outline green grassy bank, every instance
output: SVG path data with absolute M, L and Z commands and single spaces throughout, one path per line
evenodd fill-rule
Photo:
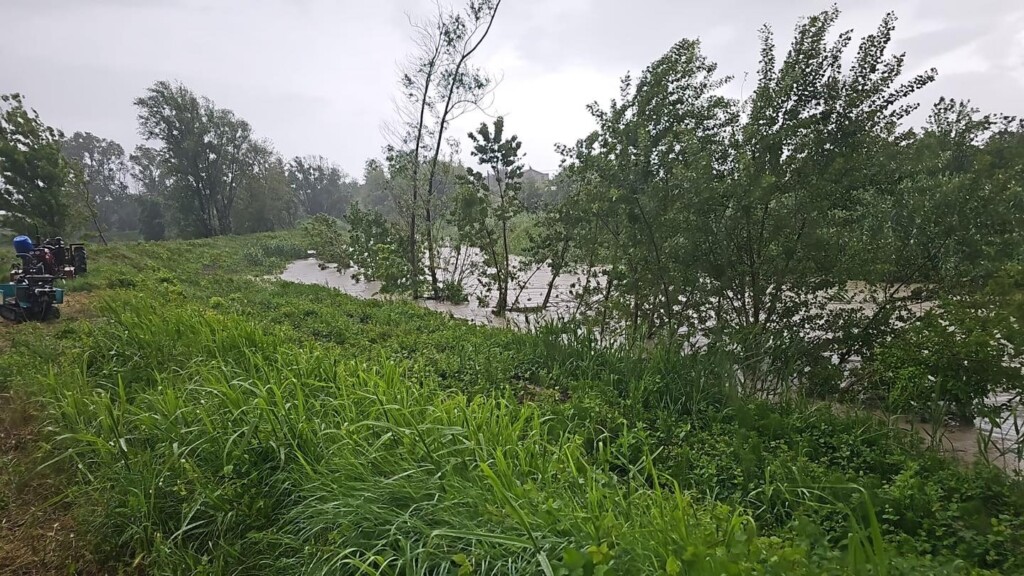
M 0 509 L 5 518 L 24 508 L 24 499 L 65 511 L 81 542 L 76 549 L 97 571 L 166 574 L 937 574 L 1020 573 L 1024 566 L 1024 485 L 989 465 L 966 467 L 920 446 L 918 438 L 866 416 L 844 415 L 797 401 L 773 406 L 736 394 L 727 359 L 711 354 L 681 356 L 671 351 L 607 350 L 583 336 L 568 337 L 554 329 L 531 335 L 472 326 L 403 302 L 360 301 L 321 287 L 260 280 L 306 252 L 298 236 L 282 234 L 154 244 L 119 244 L 91 250 L 91 275 L 70 283 L 66 318 L 57 324 L 1 327 L 0 392 L 11 399 L 2 409 L 26 412 L 33 425 L 29 448 L 6 454 Z M 24 488 L 45 480 L 44 496 Z

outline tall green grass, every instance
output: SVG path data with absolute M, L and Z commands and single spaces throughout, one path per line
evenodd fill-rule
M 632 437 L 600 438 L 596 457 L 589 455 L 574 428 L 554 430 L 536 407 L 483 396 L 472 399 L 427 385 L 411 386 L 387 359 L 372 365 L 345 361 L 336 350 L 293 345 L 290 339 L 245 322 L 187 308 L 158 310 L 146 303 L 120 299 L 104 308 L 112 323 L 93 330 L 80 362 L 47 377 L 52 426 L 65 432 L 54 439 L 54 451 L 78 470 L 81 494 L 92 503 L 86 518 L 113 555 L 139 556 L 153 573 L 397 574 L 414 573 L 589 573 L 587 566 L 600 565 L 621 575 L 671 571 L 710 575 L 757 565 L 779 574 L 810 570 L 805 551 L 756 537 L 752 520 L 722 505 L 698 505 L 654 469 L 649 452 L 635 461 L 626 450 Z M 628 474 L 612 473 L 615 466 L 627 466 Z
M 988 467 L 964 469 L 917 445 L 912 437 L 867 416 L 839 416 L 826 407 L 751 401 L 735 394 L 727 359 L 714 355 L 683 356 L 670 349 L 607 348 L 583 333 L 548 330 L 531 335 L 471 326 L 404 303 L 358 301 L 322 288 L 248 279 L 282 268 L 293 249 L 263 250 L 267 260 L 250 259 L 245 250 L 266 240 L 243 237 L 191 242 L 125 245 L 97 251 L 93 274 L 71 287 L 103 293 L 98 320 L 23 331 L 0 358 L 0 388 L 18 385 L 39 399 L 48 429 L 48 466 L 69 472 L 69 498 L 102 557 L 115 567 L 136 564 L 152 574 L 854 574 L 979 573 L 978 566 L 1013 573 L 1020 568 L 1024 494 L 1019 483 Z

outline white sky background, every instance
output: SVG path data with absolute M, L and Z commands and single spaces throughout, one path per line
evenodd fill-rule
M 383 122 L 392 119 L 398 65 L 412 47 L 406 13 L 421 14 L 431 11 L 431 0 L 0 0 L 0 93 L 20 91 L 46 121 L 68 133 L 85 130 L 120 142 L 129 151 L 139 140 L 133 100 L 156 80 L 178 80 L 248 120 L 258 136 L 269 138 L 286 157 L 315 153 L 327 156 L 359 178 L 366 159 L 380 155 Z M 682 37 L 701 37 L 705 54 L 720 64 L 720 72 L 737 77 L 729 92 L 738 97 L 744 72 L 752 73 L 745 89 L 749 95 L 758 58 L 757 28 L 765 22 L 773 25 L 780 49 L 786 49 L 798 17 L 828 8 L 833 0 L 505 0 L 478 62 L 503 79 L 495 94 L 493 112 L 505 115 L 507 127 L 522 138 L 529 165 L 542 170 L 555 170 L 559 160 L 553 144 L 573 142 L 593 128 L 584 105 L 595 100 L 603 103 L 616 95 L 619 78 L 628 71 L 637 73 Z M 940 79 L 920 95 L 926 107 L 941 95 L 971 100 L 983 110 L 1024 116 L 1024 0 L 845 0 L 839 29 L 853 28 L 857 38 L 874 30 L 885 11 L 893 9 L 900 18 L 893 47 L 908 54 L 908 73 L 937 66 Z M 482 118 L 466 118 L 455 132 L 464 137 Z

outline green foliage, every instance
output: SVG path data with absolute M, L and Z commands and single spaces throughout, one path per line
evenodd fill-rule
M 243 249 L 243 258 L 247 266 L 258 269 L 273 268 L 276 264 L 290 262 L 305 256 L 307 252 L 305 246 L 291 237 L 257 237 Z
M 232 212 L 244 179 L 253 165 L 258 148 L 254 148 L 251 126 L 230 110 L 216 107 L 209 99 L 198 96 L 183 85 L 160 81 L 149 88 L 146 95 L 135 100 L 141 133 L 145 139 L 160 142 L 159 156 L 162 169 L 171 181 L 170 199 L 176 208 L 179 232 L 186 236 L 207 237 L 232 233 Z
M 0 383 L 45 398 L 55 457 L 64 454 L 76 479 L 70 497 L 111 561 L 139 558 L 153 572 L 230 571 L 337 571 L 338 562 L 370 562 L 380 574 L 408 568 L 415 573 L 470 566 L 478 573 L 538 571 L 543 553 L 555 573 L 580 573 L 605 566 L 614 573 L 647 573 L 681 565 L 682 573 L 967 574 L 972 566 L 1015 572 L 1024 546 L 1024 486 L 991 467 L 965 468 L 919 446 L 915 437 L 871 416 L 839 415 L 831 407 L 758 402 L 736 396 L 730 356 L 715 352 L 681 355 L 673 347 L 608 347 L 583 330 L 549 327 L 534 335 L 472 326 L 402 302 L 359 301 L 321 287 L 248 280 L 282 267 L 300 248 L 293 233 L 97 248 L 93 283 L 108 291 L 100 324 L 69 323 L 74 332 L 58 340 L 41 331 L 20 333 L 10 354 L 0 354 Z M 250 260 L 252 245 L 279 259 Z M 35 369 L 40 363 L 55 366 L 52 375 Z
M 324 157 L 310 156 L 308 157 L 297 157 L 288 162 L 287 173 L 289 185 L 304 214 L 308 216 L 323 214 L 339 218 L 344 216 L 345 211 L 353 200 L 355 184 L 347 174 Z
M 244 181 L 234 208 L 232 217 L 233 227 L 240 233 L 267 232 L 294 227 L 298 218 L 299 206 L 295 195 L 289 186 L 284 162 L 268 144 L 253 144 L 251 151 L 252 159 L 251 173 L 244 175 Z
M 1023 189 L 1013 181 L 1023 165 L 1015 147 L 1020 141 L 1020 122 L 982 115 L 963 103 L 940 99 L 923 134 L 906 130 L 902 123 L 917 106 L 909 98 L 934 79 L 935 71 L 904 78 L 904 56 L 888 52 L 896 20 L 890 13 L 848 58 L 852 33 L 835 33 L 839 12 L 836 8 L 809 17 L 798 25 L 789 51 L 780 63 L 770 29 L 762 30 L 761 64 L 753 96 L 740 103 L 720 95 L 726 82 L 695 41 L 682 40 L 635 79 L 624 78 L 620 97 L 607 107 L 590 107 L 599 129 L 563 151 L 569 163 L 563 174 L 572 181 L 565 211 L 549 215 L 587 243 L 559 242 L 559 226 L 548 225 L 536 241 L 536 258 L 556 262 L 563 249 L 575 263 L 586 265 L 604 289 L 578 295 L 604 329 L 627 335 L 685 335 L 695 345 L 709 345 L 734 352 L 748 391 L 776 394 L 800 384 L 819 396 L 834 393 L 850 358 L 862 356 L 913 316 L 912 303 L 976 288 L 1020 255 Z
M 379 212 L 361 209 L 358 204 L 353 204 L 347 212 L 345 220 L 348 225 L 348 248 L 345 255 L 346 260 L 354 267 L 353 276 L 358 280 L 381 282 L 380 292 L 386 294 L 409 294 L 417 292 L 420 280 L 411 275 L 408 262 L 403 253 L 404 242 L 398 228 L 390 222 Z
M 61 152 L 61 133 L 43 123 L 36 111 L 25 108 L 21 94 L 0 94 L 0 213 L 0 224 L 16 229 L 22 233 L 36 234 L 36 225 L 43 236 L 69 234 L 79 215 L 80 206 L 73 200 L 73 191 L 77 184 L 74 171 Z
M 474 65 L 472 59 L 489 34 L 502 0 L 470 0 L 461 9 L 439 5 L 436 15 L 412 24 L 415 48 L 400 70 L 399 82 L 400 94 L 397 105 L 398 118 L 391 127 L 393 140 L 384 150 L 389 173 L 393 181 L 391 192 L 406 235 L 405 255 L 408 263 L 408 283 L 415 297 L 419 295 L 423 245 L 426 249 L 426 270 L 432 295 L 438 298 L 441 284 L 438 260 L 441 241 L 435 236 L 445 221 L 445 193 L 453 183 L 452 161 L 457 154 L 457 144 L 448 138 L 448 130 L 453 120 L 475 108 L 479 108 L 490 93 L 492 79 L 482 70 Z
M 301 229 L 312 247 L 315 247 L 317 259 L 321 262 L 336 264 L 343 268 L 351 267 L 351 263 L 348 259 L 348 253 L 345 240 L 345 236 L 337 219 L 324 214 L 317 214 L 302 224 Z
M 968 467 L 946 459 L 914 435 L 853 407 L 810 404 L 807 396 L 873 401 L 891 412 L 967 422 L 993 414 L 992 395 L 1024 396 L 1019 350 L 1024 320 L 1021 277 L 1024 124 L 943 97 L 920 133 L 904 128 L 915 95 L 936 73 L 904 76 L 904 55 L 889 53 L 896 18 L 889 14 L 855 49 L 834 8 L 802 20 L 781 63 L 770 29 L 763 29 L 756 89 L 745 102 L 722 96 L 727 82 L 696 40 L 682 40 L 623 87 L 608 107 L 590 106 L 598 129 L 563 152 L 567 162 L 554 184 L 561 203 L 524 215 L 524 196 L 538 209 L 542 190 L 524 191 L 519 140 L 505 137 L 502 117 L 471 134 L 472 154 L 489 175 L 445 162 L 447 123 L 486 94 L 491 81 L 470 59 L 489 32 L 500 1 L 474 2 L 419 25 L 418 50 L 401 76 L 401 115 L 384 163 L 368 162 L 361 187 L 321 157 L 284 161 L 239 118 L 181 86 L 159 81 L 137 103 L 142 134 L 162 146 L 132 153 L 144 239 L 290 228 L 305 213 L 304 231 L 191 242 L 119 245 L 93 252 L 95 274 L 69 283 L 69 296 L 98 291 L 100 321 L 25 329 L 0 348 L 0 391 L 18 386 L 41 406 L 48 462 L 67 473 L 70 501 L 104 559 L 153 573 L 594 574 L 971 574 L 1024 571 L 1024 483 L 983 462 Z M 79 192 L 98 229 L 116 226 L 127 167 L 120 146 L 85 134 L 68 139 L 63 153 L 82 164 L 78 172 L 61 157 L 60 136 L 10 95 L 0 118 L 0 209 L 59 229 L 73 222 L 69 190 Z M 466 301 L 460 272 L 444 269 L 444 235 L 454 231 L 455 254 L 482 254 L 479 274 L 498 293 L 497 314 L 505 313 L 520 264 L 548 267 L 553 275 L 583 269 L 586 284 L 572 289 L 586 315 L 576 324 L 543 326 L 529 334 L 479 328 L 399 301 L 357 301 L 324 288 L 257 279 L 316 249 L 320 260 L 352 268 L 355 279 L 381 282 L 381 292 Z
M 152 197 L 143 197 L 138 200 L 141 205 L 139 212 L 139 219 L 138 226 L 141 237 L 147 241 L 157 241 L 165 239 L 167 230 L 166 229 L 165 218 L 162 204 L 159 200 Z
M 928 417 L 940 420 L 951 417 L 962 423 L 973 423 L 977 417 L 987 415 L 991 412 L 986 403 L 995 393 L 1008 393 L 1015 396 L 1024 393 L 1024 378 L 1018 365 L 1021 352 L 1008 338 L 1016 341 L 1019 328 L 1015 319 L 999 309 L 977 300 L 946 300 L 897 332 L 893 338 L 880 344 L 867 359 L 863 368 L 869 391 L 878 395 L 888 409 L 896 413 Z
M 495 314 L 501 316 L 510 308 L 509 288 L 520 274 L 513 262 L 510 247 L 511 225 L 524 208 L 520 196 L 523 188 L 522 179 L 524 167 L 521 161 L 521 143 L 515 135 L 504 138 L 504 117 L 499 117 L 494 121 L 493 130 L 485 123 L 469 136 L 474 145 L 471 154 L 489 172 L 485 174 L 470 168 L 456 199 L 455 220 L 461 242 L 479 250 L 483 257 L 483 269 L 478 271 L 485 286 L 497 290 Z
M 90 133 L 75 132 L 71 137 L 64 140 L 61 145 L 62 154 L 81 169 L 82 184 L 87 195 L 86 202 L 95 215 L 94 226 L 102 233 L 117 231 L 130 231 L 138 229 L 139 215 L 139 205 L 130 194 L 128 181 L 130 169 L 127 157 L 123 148 L 116 142 L 98 137 Z

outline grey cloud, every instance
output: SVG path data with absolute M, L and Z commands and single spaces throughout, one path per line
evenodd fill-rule
M 0 92 L 21 91 L 45 119 L 66 131 L 87 130 L 121 141 L 128 149 L 138 141 L 132 100 L 156 79 L 178 79 L 251 121 L 257 134 L 270 138 L 285 155 L 316 153 L 328 155 L 357 175 L 367 157 L 380 154 L 380 123 L 391 118 L 396 66 L 410 47 L 406 15 L 431 11 L 429 0 L 0 0 L 7 35 L 0 44 Z M 614 97 L 618 76 L 640 70 L 682 37 L 701 37 L 706 54 L 720 64 L 720 72 L 738 77 L 757 69 L 757 29 L 766 22 L 775 29 L 777 42 L 784 47 L 798 18 L 829 7 L 833 0 L 718 0 L 711 2 L 668 0 L 505 0 L 493 33 L 480 57 L 496 65 L 505 82 L 497 91 L 495 112 L 507 114 L 535 165 L 552 169 L 557 163 L 552 144 L 581 136 L 588 126 L 584 104 Z M 871 32 L 889 8 L 901 16 L 893 47 L 907 52 L 909 73 L 934 64 L 940 67 L 940 80 L 920 95 L 925 103 L 943 95 L 970 99 L 983 109 L 1024 115 L 1024 38 L 1014 39 L 1024 28 L 1024 7 L 1019 0 L 846 0 L 841 28 L 853 28 L 858 36 Z M 480 119 L 468 118 L 459 131 Z

